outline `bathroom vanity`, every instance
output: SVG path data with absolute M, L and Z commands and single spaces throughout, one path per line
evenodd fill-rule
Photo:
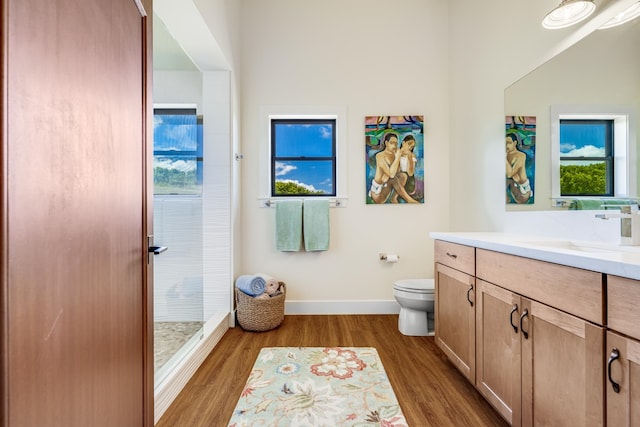
M 548 425 L 593 426 L 640 425 L 640 311 L 635 307 L 640 301 L 640 248 L 535 237 L 512 236 L 501 233 L 430 233 L 435 240 L 436 323 L 436 342 L 451 361 L 508 422 L 515 426 Z

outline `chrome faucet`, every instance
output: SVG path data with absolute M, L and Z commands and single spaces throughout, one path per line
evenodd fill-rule
M 640 212 L 638 209 L 638 205 L 625 205 L 620 207 L 620 214 L 596 214 L 595 217 L 606 220 L 613 218 L 621 218 L 620 227 L 621 245 L 634 246 L 640 245 Z

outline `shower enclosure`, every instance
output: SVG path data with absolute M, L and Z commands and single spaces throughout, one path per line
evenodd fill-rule
M 167 251 L 154 258 L 154 344 L 155 360 L 154 415 L 157 422 L 191 376 L 233 323 L 232 241 L 233 237 L 232 186 L 237 177 L 237 170 L 232 164 L 233 133 L 232 72 L 225 69 L 211 69 L 209 59 L 216 54 L 215 44 L 211 40 L 198 49 L 187 52 L 182 46 L 194 47 L 192 35 L 210 33 L 206 28 L 201 31 L 183 31 L 185 22 L 195 25 L 203 22 L 200 16 L 185 16 L 198 11 L 186 7 L 180 2 L 158 2 L 164 7 L 154 8 L 153 35 L 154 168 L 153 245 L 169 247 Z
M 202 184 L 202 118 L 196 115 L 196 108 L 154 109 L 154 243 L 170 248 L 160 256 L 154 257 L 154 345 L 155 379 L 156 384 L 163 380 L 166 376 L 200 339 L 204 322 L 203 287 L 203 219 Z

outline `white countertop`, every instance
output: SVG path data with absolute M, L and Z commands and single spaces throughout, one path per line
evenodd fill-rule
M 556 239 L 547 237 L 510 234 L 498 232 L 430 232 L 429 236 L 434 239 L 530 258 L 603 273 L 640 280 L 640 246 L 624 246 L 606 243 L 568 239 Z

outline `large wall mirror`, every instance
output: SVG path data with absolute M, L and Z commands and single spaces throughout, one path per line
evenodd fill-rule
M 604 30 L 597 30 L 511 85 L 505 91 L 505 116 L 522 117 L 535 117 L 535 180 L 532 184 L 535 197 L 532 204 L 521 204 L 507 203 L 506 209 L 511 211 L 532 210 L 570 209 L 570 202 L 558 198 L 557 189 L 554 193 L 554 180 L 558 180 L 559 166 L 551 159 L 558 158 L 558 144 L 554 146 L 552 134 L 558 136 L 557 121 L 558 111 L 568 114 L 573 108 L 576 113 L 595 110 L 605 117 L 607 112 L 622 110 L 630 114 L 632 127 L 636 127 L 640 110 L 640 25 L 640 18 L 624 25 Z M 635 169 L 640 151 L 638 136 L 639 132 L 631 132 L 629 136 L 628 164 L 632 167 L 620 167 L 623 175 L 615 177 L 618 182 L 629 181 L 624 189 L 626 198 L 638 198 L 639 180 Z

